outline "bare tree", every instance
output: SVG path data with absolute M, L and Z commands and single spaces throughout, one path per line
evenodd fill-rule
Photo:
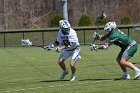
M 1 1 L 0 6 L 0 29 L 11 29 L 30 28 L 45 28 L 51 26 L 50 21 L 51 16 L 61 14 L 60 0 L 0 0 Z M 140 17 L 140 0 L 68 0 L 68 9 L 69 19 L 70 21 L 72 26 L 78 26 L 78 23 L 80 18 L 82 14 L 86 14 L 90 16 L 92 19 L 93 23 L 93 25 L 95 21 L 97 16 L 104 10 L 107 13 L 109 20 L 113 20 L 119 23 L 120 19 L 125 16 L 129 16 L 131 18 L 131 22 L 134 23 L 139 23 Z

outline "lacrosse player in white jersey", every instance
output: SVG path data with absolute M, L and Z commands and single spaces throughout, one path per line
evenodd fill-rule
M 62 50 L 60 54 L 60 56 L 58 60 L 58 63 L 60 67 L 61 67 L 63 71 L 60 77 L 60 80 L 63 80 L 68 73 L 68 70 L 65 65 L 64 61 L 69 57 L 71 57 L 70 64 L 71 70 L 71 74 L 70 81 L 74 81 L 76 77 L 75 76 L 76 66 L 76 62 L 80 57 L 80 46 L 77 35 L 76 31 L 71 28 L 70 23 L 66 20 L 60 20 L 59 23 L 60 29 L 54 45 L 56 46 L 60 46 L 59 50 Z

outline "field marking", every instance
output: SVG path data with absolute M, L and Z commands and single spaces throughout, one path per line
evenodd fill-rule
M 5 93 L 16 92 L 29 90 L 41 89 L 43 87 L 30 87 L 32 88 L 20 89 L 8 91 L 4 91 L 1 93 Z
M 76 84 L 72 83 L 68 83 L 60 85 L 59 83 L 59 85 L 51 86 L 51 85 L 46 87 L 50 88 L 61 87 L 73 85 L 82 85 L 89 84 L 98 83 L 110 81 L 114 81 L 112 80 L 102 80 L 100 81 L 89 82 L 85 82 L 81 83 L 83 82 L 79 83 L 74 83 Z M 43 87 L 36 87 L 24 88 L 13 90 L 4 91 L 1 93 L 5 93 L 16 92 L 24 91 L 33 90 L 39 89 L 46 88 L 45 86 Z

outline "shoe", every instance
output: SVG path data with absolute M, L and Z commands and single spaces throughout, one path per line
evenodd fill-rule
M 75 81 L 76 78 L 75 75 L 71 75 L 70 81 Z
M 120 78 L 117 80 L 123 80 L 130 79 L 130 75 L 128 74 L 129 75 L 124 75 Z
M 65 71 L 64 70 L 60 77 L 60 80 L 63 80 L 68 73 L 68 70 Z
M 135 76 L 134 80 L 138 80 L 140 76 L 140 70 L 135 72 Z

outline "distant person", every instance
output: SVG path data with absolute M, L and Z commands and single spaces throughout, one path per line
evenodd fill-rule
M 134 40 L 130 37 L 125 34 L 119 29 L 117 27 L 115 22 L 109 22 L 105 25 L 104 32 L 105 30 L 105 34 L 106 35 L 102 36 L 97 33 L 94 33 L 93 37 L 97 39 L 102 41 L 106 39 L 108 40 L 106 44 L 104 45 L 97 45 L 93 44 L 91 47 L 91 49 L 97 50 L 98 49 L 106 49 L 112 44 L 114 44 L 120 47 L 121 49 L 121 51 L 119 53 L 117 58 L 116 59 L 116 60 L 120 66 L 122 70 L 124 73 L 122 77 L 118 79 L 122 80 L 126 79 L 130 79 L 130 76 L 127 70 L 127 68 L 131 68 L 133 71 L 134 69 L 135 75 L 134 79 L 137 80 L 139 78 L 140 74 L 140 69 L 135 66 L 130 62 L 128 61 L 132 56 L 133 58 L 133 56 L 137 50 L 137 46 L 138 48 L 136 41 Z

